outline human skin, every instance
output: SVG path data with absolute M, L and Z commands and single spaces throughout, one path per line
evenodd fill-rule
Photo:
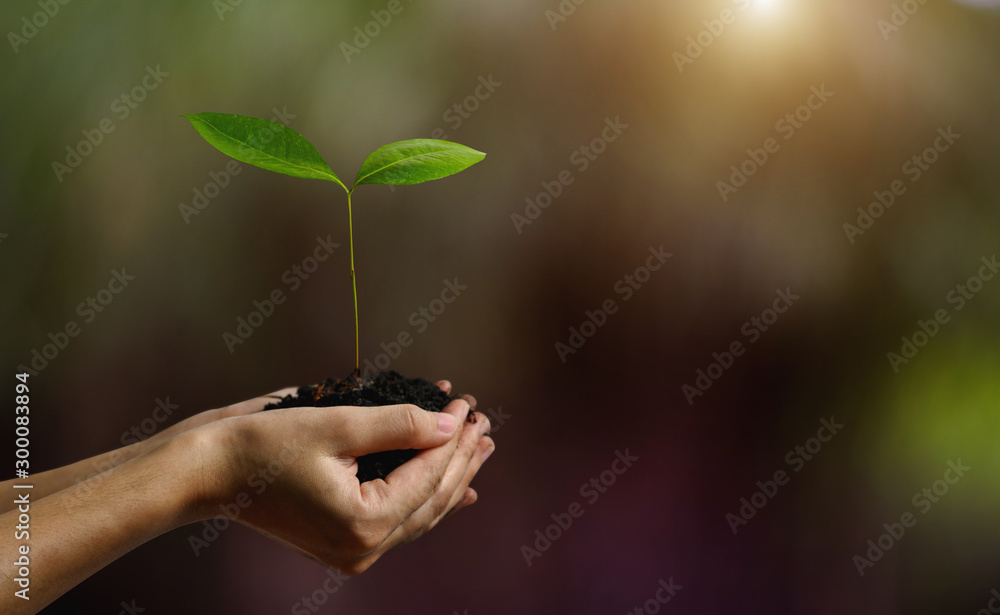
M 325 565 L 351 575 L 363 572 L 388 550 L 423 535 L 449 513 L 475 502 L 477 495 L 468 485 L 494 447 L 487 417 L 474 412 L 475 399 L 467 396 L 450 403 L 441 413 L 430 413 L 409 404 L 376 408 L 296 408 L 259 412 L 272 399 L 268 396 L 197 415 L 144 442 L 121 449 L 114 465 L 90 481 L 97 486 L 76 483 L 92 472 L 96 461 L 111 462 L 111 453 L 16 482 L 31 482 L 30 539 L 16 541 L 17 509 L 0 514 L 0 558 L 6 570 L 0 578 L 0 613 L 34 614 L 80 582 L 134 548 L 174 528 L 219 516 L 222 508 L 245 496 L 247 478 L 280 462 L 280 471 L 270 477 L 274 480 L 245 506 L 237 520 Z M 357 457 L 378 451 L 413 448 L 421 452 L 386 477 L 360 484 L 356 477 Z M 19 557 L 18 547 L 26 542 L 30 548 L 31 601 L 16 597 L 12 563 Z M 10 490 L 14 480 L 1 485 Z

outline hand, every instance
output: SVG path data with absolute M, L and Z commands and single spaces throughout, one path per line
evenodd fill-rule
M 175 436 L 185 432 L 221 419 L 248 415 L 263 411 L 265 406 L 286 396 L 295 394 L 299 390 L 295 387 L 288 387 L 272 393 L 241 402 L 218 408 L 205 411 L 190 417 L 154 435 L 140 443 L 139 448 L 144 449 L 154 447 Z M 446 394 L 451 392 L 452 384 L 446 380 L 442 380 L 436 383 Z M 468 401 L 471 400 L 471 405 L 475 408 L 475 400 L 470 396 L 461 396 Z
M 202 427 L 200 453 L 205 463 L 198 474 L 205 478 L 195 515 L 201 519 L 219 515 L 221 509 L 240 507 L 239 521 L 294 548 L 321 563 L 351 575 L 364 571 L 390 548 L 414 539 L 431 529 L 452 510 L 474 503 L 477 494 L 468 485 L 495 446 L 488 436 L 489 419 L 471 409 L 476 400 L 468 397 L 453 401 L 440 413 L 427 412 L 411 405 L 362 408 L 355 407 L 299 408 L 247 413 L 211 422 Z M 386 477 L 360 484 L 356 478 L 357 458 L 366 454 L 395 449 L 420 449 L 418 454 Z M 451 386 L 441 382 L 442 389 L 449 390 Z M 465 421 L 471 412 L 475 420 Z
M 391 547 L 412 540 L 435 526 L 448 512 L 473 503 L 477 495 L 468 485 L 494 447 L 486 418 L 473 412 L 473 422 L 464 421 L 476 404 L 470 396 L 452 402 L 442 413 L 431 413 L 410 405 L 375 408 L 298 408 L 261 412 L 267 397 L 199 415 L 159 435 L 159 445 L 136 451 L 137 445 L 34 476 L 36 497 L 44 477 L 45 495 L 31 500 L 32 582 L 30 603 L 15 595 L 15 581 L 12 576 L 0 577 L 0 613 L 33 614 L 83 580 L 146 541 L 185 524 L 219 515 L 219 506 L 240 509 L 239 520 L 346 574 L 363 572 Z M 385 478 L 360 484 L 355 474 L 359 455 L 408 447 L 421 451 Z M 13 509 L 0 514 L 0 559 L 11 562 L 24 553 L 15 532 L 22 513 Z M 123 450 L 131 457 L 113 464 L 87 489 L 57 489 L 96 460 L 110 460 Z
M 265 406 L 285 396 L 295 394 L 298 388 L 288 387 L 272 393 L 234 404 L 201 412 L 151 436 L 147 439 L 140 441 L 138 448 L 145 449 L 155 447 L 167 440 L 183 433 L 221 419 L 248 415 L 262 411 Z

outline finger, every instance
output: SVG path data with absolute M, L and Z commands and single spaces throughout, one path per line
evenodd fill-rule
M 476 490 L 470 487 L 471 488 L 467 488 L 466 496 L 462 504 L 460 504 L 459 509 L 473 504 L 478 500 L 478 494 Z
M 472 410 L 475 410 L 477 405 L 477 401 L 475 397 L 469 394 L 463 394 L 459 396 L 460 399 L 464 399 L 470 406 Z
M 446 380 L 440 380 L 435 384 L 446 394 L 450 394 L 452 389 L 452 385 L 450 381 Z
M 178 434 L 221 419 L 246 415 L 261 411 L 268 404 L 277 400 L 272 396 L 283 396 L 293 394 L 298 390 L 293 387 L 289 387 L 275 392 L 268 396 L 263 396 L 228 406 L 205 411 L 187 418 L 156 434 L 144 442 L 142 448 L 147 448 L 155 445 Z
M 462 500 L 466 490 L 488 454 L 484 455 L 485 450 L 492 452 L 495 445 L 489 437 L 481 434 L 484 427 L 482 423 L 475 425 L 469 425 L 472 429 L 472 436 L 468 452 L 462 449 L 460 444 L 461 458 L 459 452 L 456 452 L 455 459 L 439 490 L 442 498 L 448 502 L 442 506 L 434 506 L 435 502 L 428 502 L 427 506 L 436 509 L 437 514 L 432 516 L 432 524 L 444 516 Z M 412 524 L 416 526 L 409 529 L 420 530 L 419 519 L 413 519 Z M 408 519 L 407 524 L 412 522 Z
M 442 445 L 420 452 L 413 458 L 394 470 L 383 480 L 370 481 L 361 485 L 362 497 L 381 506 L 384 518 L 391 522 L 390 528 L 396 528 L 435 493 L 448 468 L 453 457 L 464 429 L 466 415 L 470 410 L 468 404 L 463 400 L 454 400 L 440 413 L 455 417 L 456 428 L 449 440 Z
M 434 528 L 439 522 L 455 510 L 470 504 L 465 499 L 470 489 L 470 484 L 486 460 L 495 449 L 495 444 L 492 439 L 487 436 L 482 436 L 478 441 L 475 451 L 470 460 L 461 479 L 451 492 L 451 498 L 445 506 L 430 510 L 417 512 L 422 513 L 426 512 L 427 517 L 417 517 L 407 521 L 409 532 L 406 537 L 407 541 L 413 540 Z
M 467 488 L 458 504 L 446 513 L 444 517 L 446 519 L 458 511 L 466 507 L 471 505 L 477 501 L 478 495 L 476 491 L 470 487 Z
M 391 406 L 373 407 L 353 407 L 345 410 L 332 436 L 339 452 L 356 457 L 381 451 L 415 449 L 422 450 L 437 447 L 449 441 L 456 432 L 460 420 L 454 412 L 430 412 L 409 404 Z
M 394 531 L 386 542 L 391 546 L 414 539 L 428 531 L 460 501 L 466 489 L 485 458 L 479 451 L 494 445 L 491 440 L 482 436 L 489 428 L 489 421 L 484 415 L 476 414 L 476 423 L 469 423 L 464 430 L 458 448 L 440 484 L 433 495 L 429 498 Z M 488 442 L 483 444 L 485 438 Z
M 387 534 L 378 546 L 355 563 L 355 568 L 360 571 L 366 569 L 391 548 L 415 539 L 432 528 L 443 518 L 456 511 L 477 501 L 477 493 L 468 486 L 476 472 L 495 447 L 491 439 L 482 435 L 489 430 L 489 421 L 484 415 L 475 415 L 474 420 L 464 424 L 455 450 L 436 489 L 432 489 L 429 497 L 417 497 L 416 511 L 407 516 Z M 379 480 L 371 481 L 361 485 L 363 497 L 366 490 L 385 499 L 392 498 L 391 487 L 405 485 L 400 479 L 420 463 L 421 457 L 428 458 L 450 448 L 442 445 L 436 449 L 422 452 L 389 475 L 385 481 Z M 462 411 L 462 405 L 454 402 L 444 410 L 449 412 Z M 462 476 L 460 483 L 456 489 L 454 482 L 455 476 Z
M 426 525 L 419 527 L 405 535 L 405 529 L 401 532 L 403 536 L 403 542 L 410 542 L 429 532 L 439 523 L 461 509 L 474 503 L 477 498 L 476 492 L 469 485 L 485 460 L 491 453 L 495 446 L 489 438 L 483 437 L 475 454 L 458 489 L 453 493 L 451 500 L 443 512 Z M 485 440 L 490 440 L 487 444 Z
M 479 441 L 477 450 L 469 464 L 466 473 L 458 487 L 455 491 L 451 501 L 446 509 L 447 512 L 434 521 L 435 524 L 448 515 L 451 511 L 469 504 L 465 500 L 471 490 L 469 486 L 476 475 L 486 460 L 494 451 L 496 446 L 492 438 L 484 435 Z
M 402 528 L 398 528 L 396 532 L 385 540 L 377 549 L 364 558 L 368 566 L 392 548 L 412 541 L 430 529 L 418 534 L 412 534 L 406 537 L 402 533 Z M 467 488 L 458 504 L 443 516 L 447 518 L 459 510 L 475 503 L 478 498 L 477 492 L 471 488 Z
M 299 390 L 295 387 L 287 387 L 266 395 L 261 396 L 242 402 L 218 409 L 219 418 L 224 418 L 236 416 L 242 416 L 262 411 L 265 406 L 271 403 L 274 403 L 287 396 L 295 394 Z

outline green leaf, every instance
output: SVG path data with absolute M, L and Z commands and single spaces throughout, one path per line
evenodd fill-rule
M 209 143 L 228 156 L 260 168 L 296 177 L 333 181 L 346 188 L 310 142 L 297 132 L 277 122 L 233 114 L 199 113 L 184 116 Z
M 355 181 L 355 187 L 366 184 L 411 185 L 446 177 L 459 172 L 483 160 L 486 154 L 456 143 L 429 139 L 415 139 L 390 144 L 381 147 L 370 155 L 361 168 Z

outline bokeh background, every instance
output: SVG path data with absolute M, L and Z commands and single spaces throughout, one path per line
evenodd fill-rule
M 890 1 L 572 2 L 548 2 L 464 0 L 409 1 L 349 62 L 343 49 L 387 2 L 68 2 L 24 43 L 9 36 L 0 56 L 0 165 L 3 368 L 9 378 L 72 319 L 83 329 L 33 380 L 33 464 L 52 468 L 116 447 L 132 426 L 162 427 L 199 411 L 350 371 L 353 345 L 346 211 L 338 187 L 245 167 L 195 215 L 183 211 L 229 161 L 203 141 L 179 114 L 214 110 L 271 118 L 278 109 L 348 179 L 371 150 L 388 141 L 442 135 L 489 153 L 485 162 L 452 179 L 407 188 L 364 187 L 355 207 L 363 359 L 406 330 L 415 339 L 391 364 L 406 375 L 450 379 L 494 414 L 498 450 L 475 481 L 481 499 L 415 544 L 396 550 L 333 594 L 318 613 L 648 613 L 661 578 L 683 586 L 664 613 L 976 613 L 1000 584 L 1000 357 L 997 314 L 1000 283 L 987 281 L 960 312 L 947 296 L 997 253 L 1000 18 L 995 3 L 895 2 L 913 14 L 896 30 L 879 29 L 895 10 Z M 181 528 L 125 556 L 46 609 L 52 613 L 110 613 L 133 601 L 149 613 L 294 613 L 324 582 L 324 568 L 238 525 L 195 557 L 187 539 L 199 528 Z M 221 337 L 252 311 L 327 235 L 342 245 L 232 353 Z M 780 469 L 792 478 L 735 536 L 726 517 Z M 853 560 L 907 511 L 919 522 L 861 577 Z M 850 241 L 843 227 L 898 178 L 908 189 L 867 231 Z M 586 511 L 529 567 L 521 550 L 575 501 Z M 887 357 L 941 308 L 952 318 L 912 359 L 895 370 Z M 747 350 L 691 405 L 681 390 L 736 340 Z M 555 348 L 608 298 L 620 308 L 564 363 Z M 722 199 L 717 186 L 772 136 L 781 147 L 736 193 Z M 76 308 L 124 268 L 135 280 L 88 324 Z M 455 278 L 469 288 L 420 334 L 408 320 Z M 614 288 L 659 246 L 673 255 L 627 302 Z M 752 345 L 742 327 L 770 306 L 779 288 L 801 297 Z M 845 427 L 797 472 L 785 458 L 832 417 Z M 912 500 L 958 460 L 972 469 L 923 515 Z M 565 169 L 575 180 L 520 232 L 512 219 Z M 962 136 L 913 183 L 902 167 L 950 127 Z M 592 504 L 579 491 L 626 450 L 640 459 Z M 115 127 L 70 174 L 52 170 L 105 117 Z M 834 93 L 787 141 L 775 123 L 807 103 L 813 86 Z M 608 117 L 630 126 L 582 171 L 573 153 L 600 136 Z M 11 0 L 0 5 L 1 30 L 18 34 L 40 9 L 34 0 Z M 727 8 L 735 19 L 680 71 L 677 58 Z M 158 67 L 168 74 L 123 118 L 119 99 Z M 150 423 L 158 398 L 180 406 L 165 424 Z M 499 82 L 488 95 L 474 98 L 481 79 Z

